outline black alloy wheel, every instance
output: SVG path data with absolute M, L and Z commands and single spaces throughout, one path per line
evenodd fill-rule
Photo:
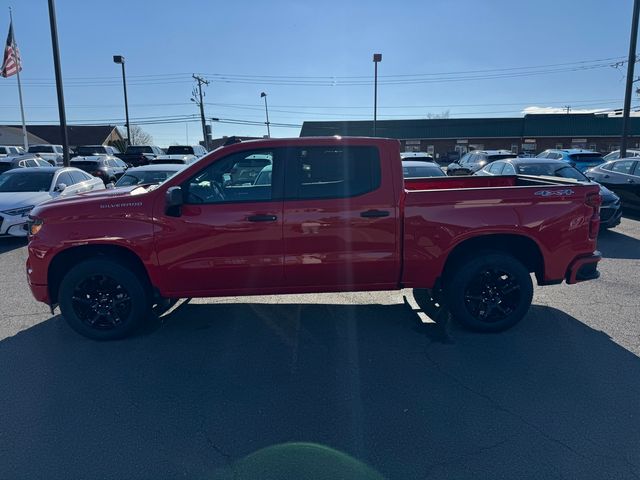
M 77 285 L 73 293 L 72 302 L 75 314 L 86 324 L 92 328 L 102 330 L 115 328 L 123 323 L 131 312 L 132 302 L 129 291 L 116 280 L 106 275 L 98 274 L 86 278 Z
M 140 272 L 115 260 L 108 260 L 103 257 L 84 261 L 72 267 L 62 280 L 59 289 L 58 300 L 62 314 L 72 328 L 86 337 L 98 340 L 110 340 L 126 337 L 144 322 L 151 315 L 151 288 L 144 272 Z
M 533 293 L 533 283 L 528 269 L 518 260 L 509 254 L 490 251 L 482 251 L 471 257 L 467 257 L 458 261 L 445 272 L 445 302 L 454 319 L 467 329 L 484 332 L 495 332 L 507 329 L 519 322 L 526 314 L 531 304 Z

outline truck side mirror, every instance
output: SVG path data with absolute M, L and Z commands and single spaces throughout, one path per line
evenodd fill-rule
M 165 196 L 166 205 L 165 207 L 165 211 L 167 215 L 177 217 L 181 215 L 181 207 L 184 201 L 183 198 L 183 194 L 182 190 L 180 186 L 174 186 L 167 189 Z

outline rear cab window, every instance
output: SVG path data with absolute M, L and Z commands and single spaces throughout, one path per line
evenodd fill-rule
M 325 147 L 315 147 L 289 148 L 286 155 L 287 163 L 287 172 L 286 199 L 322 199 L 356 197 L 379 189 L 381 178 L 381 168 L 378 148 L 367 146 L 342 146 L 338 147 L 329 146 Z

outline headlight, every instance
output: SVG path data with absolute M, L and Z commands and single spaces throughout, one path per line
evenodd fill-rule
M 2 213 L 15 216 L 19 215 L 23 216 L 27 216 L 29 213 L 34 207 L 32 204 L 31 206 L 27 206 L 8 210 L 2 211 Z
M 29 236 L 35 235 L 40 231 L 43 225 L 43 220 L 41 219 L 35 219 L 31 217 L 30 217 L 27 223 L 28 234 L 31 235 Z

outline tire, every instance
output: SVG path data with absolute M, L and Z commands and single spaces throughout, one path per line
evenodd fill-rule
M 520 261 L 507 254 L 490 252 L 480 252 L 477 256 L 457 262 L 445 276 L 445 300 L 453 318 L 464 327 L 470 330 L 481 332 L 496 332 L 503 331 L 515 325 L 525 316 L 532 302 L 533 284 L 529 272 Z
M 59 304 L 63 316 L 71 327 L 81 335 L 96 340 L 111 340 L 123 338 L 129 335 L 149 317 L 151 304 L 147 282 L 137 273 L 117 262 L 104 259 L 95 259 L 82 262 L 73 267 L 62 280 L 59 291 Z

